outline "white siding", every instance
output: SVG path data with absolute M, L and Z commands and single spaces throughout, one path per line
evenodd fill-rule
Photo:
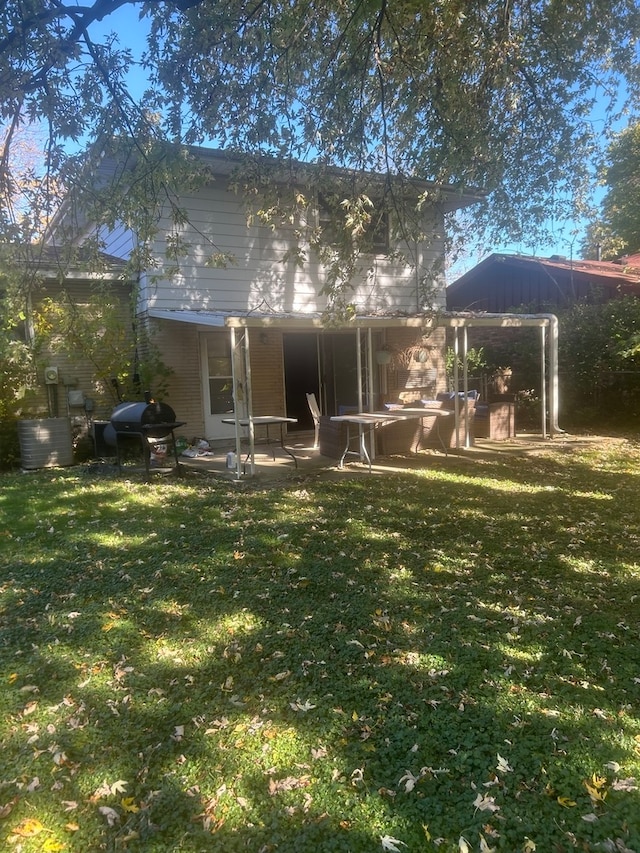
M 249 310 L 306 313 L 321 311 L 326 307 L 326 298 L 318 296 L 324 282 L 324 272 L 313 253 L 306 246 L 306 261 L 302 269 L 293 260 L 283 261 L 286 253 L 294 244 L 293 232 L 282 228 L 274 232 L 265 226 L 247 225 L 244 200 L 223 189 L 222 180 L 196 194 L 181 197 L 181 205 L 188 211 L 190 223 L 181 230 L 181 237 L 189 246 L 189 255 L 181 259 L 178 273 L 163 277 L 161 272 L 173 264 L 165 259 L 165 236 L 170 227 L 169 221 L 162 223 L 154 251 L 160 268 L 149 275 L 143 294 L 147 307 L 166 310 L 245 311 Z M 382 311 L 416 312 L 417 308 L 416 284 L 441 253 L 441 245 L 409 247 L 407 257 L 417 256 L 417 267 L 382 257 L 363 256 L 360 276 L 347 298 L 355 303 L 359 313 Z M 217 252 L 232 255 L 236 260 L 223 269 L 208 264 L 208 259 Z M 442 282 L 440 302 L 445 298 Z
M 302 268 L 292 260 L 284 261 L 286 254 L 295 244 L 293 229 L 281 228 L 274 231 L 264 226 L 247 224 L 245 198 L 226 190 L 227 176 L 222 176 L 200 191 L 183 194 L 179 203 L 188 215 L 189 223 L 181 229 L 180 236 L 189 246 L 188 256 L 180 259 L 177 273 L 175 261 L 166 258 L 166 236 L 173 232 L 169 218 L 162 220 L 152 252 L 158 267 L 144 274 L 140 283 L 140 309 L 220 311 L 224 312 L 269 311 L 301 314 L 321 312 L 327 305 L 327 298 L 319 295 L 325 281 L 325 272 L 309 246 L 300 245 L 307 258 Z M 360 270 L 346 296 L 361 314 L 384 312 L 414 313 L 425 307 L 417 298 L 421 280 L 442 257 L 443 245 L 439 239 L 429 245 L 398 246 L 409 262 L 384 257 L 363 256 Z M 100 232 L 107 253 L 123 259 L 129 257 L 135 245 L 134 235 L 121 224 L 110 233 Z M 434 210 L 426 215 L 427 232 L 443 234 L 442 216 Z M 228 255 L 236 259 L 225 268 L 217 268 L 208 261 L 215 253 Z M 435 307 L 445 307 L 445 283 L 441 275 L 437 283 Z

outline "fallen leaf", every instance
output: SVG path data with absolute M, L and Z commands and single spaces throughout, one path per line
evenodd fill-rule
M 19 798 L 15 797 L 7 803 L 4 806 L 0 807 L 0 819 L 3 819 L 9 816 L 9 815 L 19 800 Z
M 307 699 L 303 704 L 299 698 L 296 702 L 289 703 L 292 710 L 297 712 L 299 711 L 306 712 L 317 707 L 313 704 Z
M 495 853 L 496 849 L 495 847 L 490 847 L 481 833 L 480 836 L 480 853 Z
M 47 838 L 44 843 L 42 847 L 43 853 L 58 853 L 66 848 L 66 844 L 59 842 L 53 838 Z
M 351 775 L 351 783 L 354 787 L 358 787 L 360 785 L 364 783 L 364 776 L 362 768 L 355 768 Z
M 25 818 L 16 827 L 12 829 L 12 834 L 22 837 L 32 837 L 40 833 L 45 830 L 44 826 L 39 820 L 31 818 Z
M 500 754 L 497 754 L 498 763 L 496 768 L 498 772 L 502 772 L 504 773 L 513 771 L 513 768 L 508 764 L 507 760 L 503 758 Z
M 98 812 L 104 816 L 110 828 L 120 821 L 120 816 L 117 811 L 110 807 L 106 806 L 100 806 Z
M 557 801 L 562 807 L 566 808 L 570 808 L 576 806 L 576 802 L 567 797 L 558 796 Z
M 625 779 L 617 779 L 613 782 L 611 786 L 612 790 L 623 791 L 634 791 L 638 789 L 635 778 L 634 777 L 630 777 Z
M 279 793 L 293 790 L 308 787 L 310 783 L 310 776 L 304 776 L 300 777 L 286 777 L 279 780 L 269 779 L 269 792 L 270 796 L 274 796 Z
M 291 675 L 291 671 L 288 670 L 277 673 L 275 676 L 273 676 L 271 680 L 278 682 L 286 679 Z
M 407 846 L 406 843 L 399 840 L 388 835 L 380 837 L 381 842 L 383 850 L 387 851 L 391 851 L 391 853 L 400 853 L 400 849 L 397 845 Z
M 415 787 L 422 777 L 420 775 L 416 776 L 410 771 L 406 770 L 404 775 L 400 778 L 398 784 L 404 784 L 405 788 L 405 793 L 410 793 Z
M 484 796 L 479 793 L 473 803 L 474 807 L 478 810 L 496 812 L 501 808 L 495 803 L 494 797 Z

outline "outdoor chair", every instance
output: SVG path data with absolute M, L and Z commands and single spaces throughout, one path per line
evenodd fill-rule
M 319 445 L 320 411 L 320 410 L 314 393 L 307 393 L 306 396 L 307 400 L 314 424 L 314 449 L 318 449 Z

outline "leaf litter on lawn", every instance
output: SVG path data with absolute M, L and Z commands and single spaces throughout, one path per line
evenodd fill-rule
M 381 850 L 430 850 L 640 850 L 639 628 L 640 540 L 636 533 L 638 464 L 633 444 L 567 454 L 552 449 L 538 458 L 478 466 L 454 459 L 403 474 L 332 482 L 310 477 L 302 489 L 235 490 L 215 482 L 88 482 L 72 471 L 3 478 L 4 548 L 0 556 L 2 711 L 0 830 L 3 843 L 26 852 L 42 848 L 43 834 L 61 849 L 200 850 L 214 837 L 221 850 Z

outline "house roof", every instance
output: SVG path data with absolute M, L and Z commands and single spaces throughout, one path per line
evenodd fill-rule
M 576 260 L 557 255 L 546 258 L 533 256 L 493 253 L 455 281 L 449 286 L 452 290 L 458 287 L 463 283 L 474 279 L 493 265 L 506 263 L 524 268 L 534 266 L 555 270 L 604 279 L 615 279 L 640 285 L 640 254 L 625 257 L 615 261 Z
M 441 184 L 414 176 L 398 175 L 388 175 L 382 172 L 365 171 L 313 162 L 308 162 L 293 160 L 282 160 L 266 155 L 252 156 L 225 150 L 194 146 L 187 146 L 186 150 L 192 155 L 216 165 L 211 171 L 220 174 L 230 174 L 241 164 L 253 161 L 273 167 L 275 179 L 284 182 L 304 182 L 319 174 L 336 181 L 350 179 L 360 183 L 365 182 L 381 185 L 391 185 L 405 192 L 418 194 L 427 193 L 437 197 L 447 211 L 453 211 L 476 203 L 485 198 L 488 193 L 482 189 Z
M 82 246 L 70 248 L 66 246 L 50 245 L 38 245 L 34 249 L 33 256 L 38 263 L 65 264 L 71 263 L 85 266 L 91 261 L 98 261 L 105 266 L 125 268 L 126 262 L 122 259 L 104 252 L 93 252 Z
M 566 305 L 589 296 L 599 289 L 608 298 L 628 293 L 640 295 L 640 255 L 633 255 L 614 261 L 576 260 L 557 255 L 547 258 L 514 254 L 493 253 L 447 287 L 447 305 L 448 309 L 481 308 L 492 310 L 505 311 L 517 305 L 534 303 L 557 305 Z
M 293 160 L 282 160 L 266 155 L 253 155 L 202 146 L 176 146 L 177 150 L 183 151 L 209 165 L 211 175 L 229 176 L 244 163 L 259 163 L 271 168 L 276 181 L 308 183 L 311 176 L 326 176 L 327 180 L 353 179 L 359 182 L 382 185 L 390 185 L 408 193 L 418 196 L 422 194 L 430 195 L 448 213 L 477 203 L 486 197 L 488 193 L 482 189 L 440 184 L 413 176 L 389 175 L 382 173 L 361 171 L 318 163 Z M 101 174 L 100 184 L 111 171 L 111 154 L 109 148 L 109 140 L 101 139 L 85 154 L 85 172 L 96 175 Z M 65 221 L 73 207 L 72 201 L 74 194 L 73 189 L 63 201 L 51 221 L 49 233 L 55 235 L 60 224 Z M 134 162 L 139 155 L 139 149 L 134 148 L 117 158 L 119 171 L 130 161 Z M 82 220 L 82 214 L 77 210 L 73 213 Z
M 636 253 L 631 255 L 624 256 L 617 262 L 629 267 L 634 268 L 640 270 L 640 253 Z
M 547 326 L 555 322 L 555 316 L 549 313 L 531 314 L 492 314 L 484 312 L 456 312 L 440 311 L 409 314 L 383 312 L 376 314 L 364 314 L 353 317 L 340 326 L 330 327 L 332 331 L 337 329 L 344 330 L 387 328 L 409 328 L 432 329 L 440 326 L 455 328 L 478 326 L 500 327 Z M 194 324 L 202 327 L 229 328 L 273 328 L 315 330 L 328 330 L 326 320 L 321 312 L 302 315 L 287 312 L 227 311 L 186 310 L 182 309 L 158 309 L 150 308 L 148 312 L 149 317 L 160 320 Z

